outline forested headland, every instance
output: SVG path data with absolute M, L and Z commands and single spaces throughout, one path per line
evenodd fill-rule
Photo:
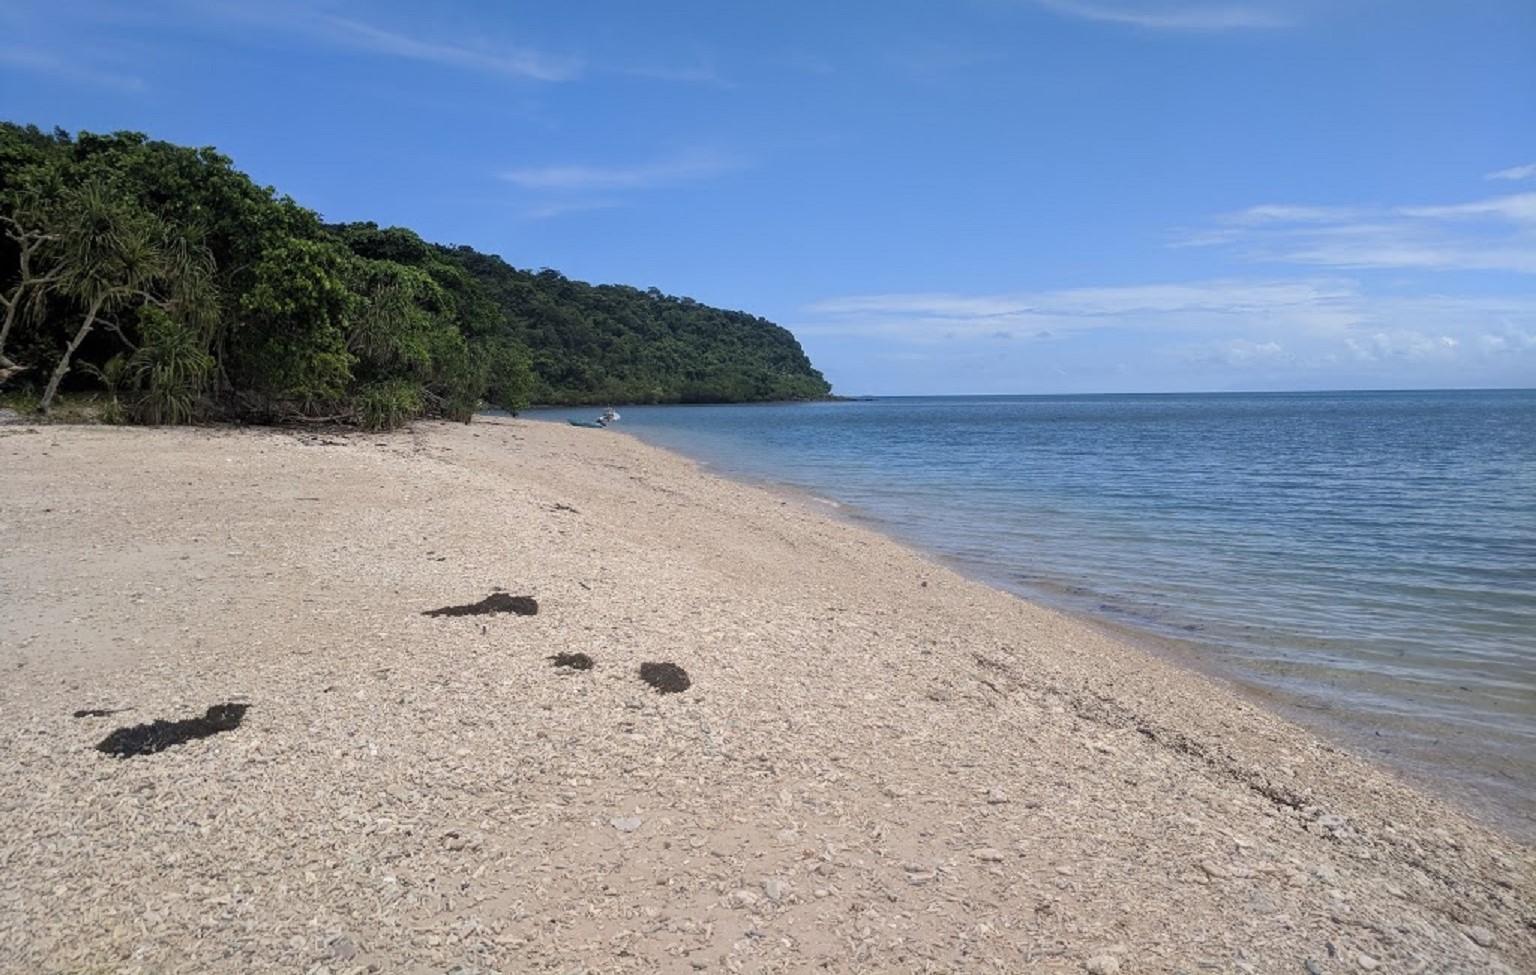
M 585 284 L 551 270 L 527 271 L 470 248 L 429 243 L 408 229 L 364 223 L 333 224 L 270 187 L 259 186 L 214 149 L 182 147 L 131 132 L 97 135 L 0 123 L 0 392 L 7 404 L 48 413 L 62 394 L 92 392 L 99 418 L 114 422 L 181 423 L 216 419 L 261 422 L 326 419 L 384 429 L 423 415 L 466 420 L 485 405 L 515 410 L 530 404 L 720 402 L 818 398 L 831 390 L 790 332 L 761 318 L 635 287 Z

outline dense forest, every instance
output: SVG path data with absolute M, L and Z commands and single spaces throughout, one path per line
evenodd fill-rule
M 382 429 L 422 415 L 466 420 L 484 404 L 515 410 L 532 403 L 710 402 L 817 398 L 830 391 L 791 333 L 763 319 L 648 290 L 577 282 L 551 270 L 525 271 L 470 248 L 430 244 L 411 231 L 365 223 L 325 224 L 316 213 L 254 182 L 214 149 L 181 147 L 131 132 L 77 135 L 0 122 L 0 392 L 8 404 L 49 412 L 62 393 L 92 391 L 102 420 L 172 424 L 217 418 L 261 422 L 324 418 Z

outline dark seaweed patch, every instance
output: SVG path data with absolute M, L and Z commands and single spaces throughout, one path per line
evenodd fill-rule
M 595 663 L 590 656 L 581 652 L 570 653 L 562 652 L 549 657 L 554 667 L 582 671 L 591 670 Z
M 536 600 L 529 596 L 514 596 L 498 591 L 489 595 L 484 599 L 476 603 L 454 606 L 447 606 L 432 610 L 424 611 L 422 615 L 433 617 L 452 617 L 506 613 L 528 616 L 538 614 L 538 605 Z
M 668 662 L 659 663 L 643 663 L 639 670 L 641 679 L 661 693 L 677 693 L 687 690 L 691 685 L 691 681 L 685 670 L 678 665 Z
M 116 729 L 95 747 L 101 752 L 122 758 L 153 754 L 175 745 L 239 728 L 248 707 L 246 704 L 226 703 L 209 707 L 203 717 L 173 721 L 156 720 L 152 723 Z
M 125 708 L 121 709 L 81 709 L 73 712 L 72 717 L 78 719 L 83 718 L 106 717 L 128 709 Z

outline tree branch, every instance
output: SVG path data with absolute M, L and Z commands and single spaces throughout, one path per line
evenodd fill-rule
M 118 337 L 128 348 L 130 352 L 138 352 L 138 346 L 131 340 L 127 336 L 119 324 L 115 321 L 103 317 L 99 319 L 100 324 L 105 326 L 118 336 Z

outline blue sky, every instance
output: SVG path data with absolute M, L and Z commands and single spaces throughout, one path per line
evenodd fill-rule
M 73 130 L 137 129 L 175 142 L 218 146 L 247 171 L 334 220 L 377 220 L 591 281 L 634 283 L 758 313 L 792 328 L 841 393 L 1063 392 L 1536 385 L 1536 5 L 1526 0 L 958 0 L 749 4 L 706 2 L 429 3 L 12 0 L 0 8 L 0 117 Z

